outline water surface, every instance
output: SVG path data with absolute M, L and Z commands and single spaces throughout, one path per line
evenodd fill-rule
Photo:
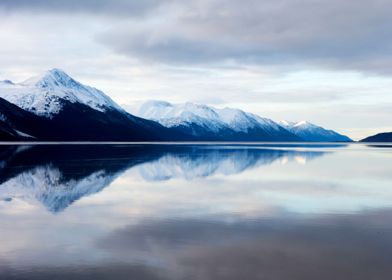
M 390 145 L 377 146 L 332 144 L 315 145 L 295 144 L 145 145 L 0 145 L 0 279 L 253 279 L 346 279 L 391 279 L 392 270 L 392 150 Z

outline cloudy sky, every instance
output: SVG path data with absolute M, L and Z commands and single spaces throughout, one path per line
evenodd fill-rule
M 103 90 L 121 105 L 132 107 L 135 102 L 152 99 L 166 100 L 175 103 L 189 101 L 209 104 L 218 107 L 236 107 L 274 119 L 307 120 L 346 134 L 356 139 L 381 131 L 392 131 L 392 1 L 388 0 L 240 0 L 145 0 L 141 1 L 119 0 L 0 0 L 0 78 L 20 81 L 54 67 L 62 69 L 78 80 Z

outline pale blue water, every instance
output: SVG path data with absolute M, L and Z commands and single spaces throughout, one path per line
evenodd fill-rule
M 193 145 L 122 145 L 58 145 L 20 146 L 0 145 L 0 279 L 286 279 L 317 280 L 330 279 L 358 280 L 367 279 L 392 279 L 392 146 L 340 145 L 269 144 Z

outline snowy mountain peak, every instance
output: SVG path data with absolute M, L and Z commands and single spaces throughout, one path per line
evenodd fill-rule
M 55 89 L 60 87 L 71 88 L 82 88 L 83 86 L 82 84 L 76 81 L 67 74 L 62 70 L 55 68 L 50 70 L 49 70 L 40 75 L 30 78 L 21 83 L 23 85 L 41 87 L 39 88 Z
M 298 126 L 296 127 L 301 126 L 311 126 L 312 124 L 306 121 L 300 121 L 296 123 L 295 126 Z
M 323 141 L 321 142 L 328 141 L 333 142 L 337 141 L 339 142 L 344 141 L 342 142 L 352 141 L 351 139 L 332 130 L 328 130 L 320 126 L 311 123 L 307 121 L 292 122 L 283 120 L 278 123 L 292 133 L 300 137 L 306 141 Z
M 64 101 L 83 104 L 99 111 L 105 111 L 109 109 L 122 111 L 124 110 L 109 97 L 99 90 L 82 84 L 71 77 L 62 70 L 54 68 L 42 74 L 19 83 L 11 83 L 5 84 L 4 82 L 0 84 L 0 96 L 10 102 L 28 111 L 41 116 L 45 116 L 50 118 L 59 113 L 64 105 Z
M 302 129 L 314 129 L 321 128 L 321 127 L 307 121 L 301 121 L 297 122 L 294 122 L 294 125 L 290 124 L 294 127 Z
M 296 122 L 284 120 L 282 120 L 278 122 L 280 125 L 286 128 L 292 128 L 296 127 L 297 128 L 314 127 L 319 127 L 309 122 L 304 120 Z

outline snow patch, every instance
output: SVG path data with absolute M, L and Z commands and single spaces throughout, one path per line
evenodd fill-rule
M 16 133 L 20 136 L 30 138 L 37 138 L 28 134 L 15 129 Z

